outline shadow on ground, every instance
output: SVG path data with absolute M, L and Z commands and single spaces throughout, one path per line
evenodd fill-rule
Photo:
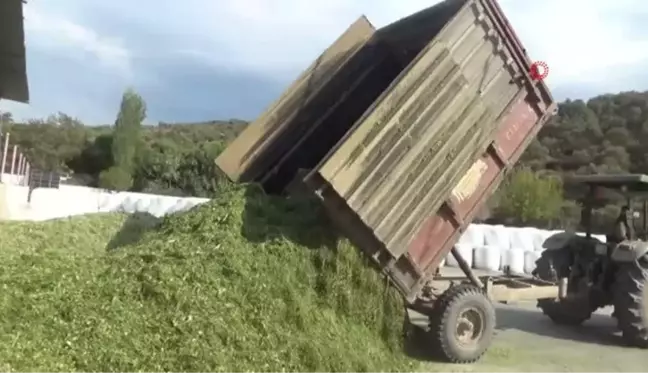
M 509 306 L 497 305 L 497 322 L 495 338 L 505 338 L 505 334 L 516 333 L 523 333 L 552 339 L 607 346 L 624 346 L 616 328 L 616 320 L 609 315 L 599 314 L 594 314 L 591 319 L 579 326 L 565 326 L 555 324 L 538 310 Z M 438 360 L 434 354 L 434 343 L 425 330 L 428 326 L 428 318 L 422 314 L 410 312 L 409 319 L 405 321 L 404 327 L 407 332 L 404 346 L 406 354 L 413 358 L 424 361 L 433 361 Z
M 542 314 L 539 310 L 535 310 L 504 306 L 497 309 L 497 328 L 499 332 L 505 332 L 509 330 L 514 330 L 555 339 L 567 340 L 584 343 L 589 343 L 601 345 L 613 345 L 618 346 L 622 344 L 622 340 L 617 333 L 616 323 L 616 319 L 609 315 L 599 314 L 593 314 L 591 319 L 578 326 L 557 325 L 546 316 Z
M 118 232 L 109 242 L 106 247 L 106 251 L 112 251 L 124 246 L 138 242 L 146 232 L 156 227 L 162 220 L 148 213 L 142 212 L 137 212 L 129 215 Z

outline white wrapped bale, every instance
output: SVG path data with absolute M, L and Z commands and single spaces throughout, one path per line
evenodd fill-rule
M 502 250 L 506 250 L 510 249 L 510 245 L 509 228 L 502 225 L 483 225 L 484 236 L 485 240 L 484 244 L 487 246 L 495 246 Z
M 509 228 L 510 248 L 515 250 L 530 251 L 534 250 L 534 242 L 537 232 L 537 228 Z
M 159 218 L 165 216 L 169 208 L 175 204 L 175 199 L 168 197 L 158 197 L 153 199 L 152 199 L 150 204 L 148 213 L 154 216 Z
M 468 265 L 472 267 L 473 259 L 473 247 L 468 245 L 456 244 L 455 247 L 460 255 L 464 258 Z M 459 265 L 452 254 L 453 253 L 449 253 L 446 258 L 446 265 L 452 267 L 459 267 Z
M 123 204 L 124 199 L 126 198 L 124 194 L 120 193 L 116 193 L 112 194 L 107 192 L 100 193 L 98 200 L 98 208 L 99 212 L 111 212 L 118 211 Z
M 554 234 L 552 231 L 546 230 L 538 229 L 536 235 L 534 239 L 534 250 L 540 252 L 545 250 L 544 244 L 547 239 Z
M 484 233 L 484 229 L 482 225 L 476 224 L 470 224 L 466 229 L 459 239 L 458 244 L 470 246 L 474 248 L 482 246 L 485 244 Z
M 127 197 L 123 199 L 123 201 L 118 209 L 118 211 L 122 211 L 126 213 L 131 214 L 137 212 L 136 207 L 138 200 L 131 196 L 127 196 Z
M 182 200 L 179 205 L 176 205 L 176 212 L 183 212 L 187 211 L 191 209 L 197 205 L 195 202 L 187 200 Z
M 191 208 L 191 202 L 185 200 L 179 197 L 176 201 L 166 212 L 167 215 L 183 212 Z
M 144 197 L 145 198 L 141 198 L 137 199 L 137 201 L 135 205 L 134 212 L 145 213 L 146 213 L 150 210 L 150 206 L 153 199 L 154 198 L 150 198 Z
M 505 271 L 508 266 L 512 274 L 524 274 L 525 256 L 525 252 L 521 250 L 507 249 L 509 250 L 501 250 L 501 261 L 500 270 Z
M 499 248 L 495 246 L 481 246 L 474 249 L 474 253 L 473 266 L 476 269 L 494 271 L 499 271 L 500 267 L 501 259 L 501 253 Z
M 524 253 L 524 273 L 531 275 L 534 270 L 535 270 L 536 266 L 536 261 L 541 257 L 542 253 L 538 251 L 528 251 Z
M 607 239 L 606 235 L 600 234 L 595 234 L 591 236 L 596 239 L 603 243 L 606 243 Z

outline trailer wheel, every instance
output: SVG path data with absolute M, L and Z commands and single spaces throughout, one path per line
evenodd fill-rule
M 471 363 L 477 361 L 486 351 L 489 347 L 493 338 L 496 321 L 496 316 L 494 306 L 482 290 L 471 284 L 463 284 L 449 288 L 437 301 L 433 313 L 430 317 L 430 332 L 435 354 L 442 359 L 454 363 Z
M 630 263 L 620 265 L 618 269 L 614 294 L 614 311 L 618 327 L 621 331 L 624 339 L 627 343 L 635 347 L 648 348 L 648 262 L 644 257 Z

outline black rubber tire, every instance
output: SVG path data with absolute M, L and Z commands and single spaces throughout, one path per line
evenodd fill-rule
M 537 302 L 537 307 L 556 324 L 563 325 L 580 325 L 591 317 L 593 310 L 590 304 L 587 300 L 571 301 L 561 301 L 553 299 L 539 299 Z M 557 282 L 560 278 L 568 275 L 570 270 L 569 268 L 570 252 L 566 250 L 547 250 L 543 251 L 541 256 L 536 262 L 536 268 L 532 274 L 543 280 Z
M 453 363 L 471 363 L 477 361 L 489 348 L 495 332 L 496 318 L 494 306 L 481 289 L 471 284 L 461 284 L 450 288 L 440 296 L 430 317 L 430 336 L 434 355 L 443 360 Z M 458 325 L 461 315 L 468 311 L 477 323 L 479 331 L 477 338 L 469 343 L 463 343 L 460 339 L 458 333 Z
M 623 338 L 629 345 L 644 348 L 648 348 L 648 330 L 646 326 L 648 321 L 648 313 L 645 305 L 648 295 L 648 290 L 646 286 L 648 283 L 648 260 L 644 257 L 632 262 L 619 265 L 616 276 L 614 296 L 614 316 L 616 317 L 619 330 L 622 332 Z

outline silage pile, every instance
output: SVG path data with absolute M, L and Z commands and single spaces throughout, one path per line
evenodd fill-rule
M 105 246 L 125 218 L 114 214 L 42 223 L 4 223 L 0 225 L 0 237 L 13 237 L 1 244 L 2 263 L 0 309 L 0 369 L 30 371 L 279 371 L 283 370 L 330 371 L 380 371 L 409 369 L 400 344 L 403 312 L 401 299 L 349 244 L 334 237 L 315 204 L 309 201 L 293 201 L 265 196 L 252 186 L 225 190 L 218 198 L 187 213 L 168 217 L 154 230 L 148 232 L 138 242 L 107 251 Z

